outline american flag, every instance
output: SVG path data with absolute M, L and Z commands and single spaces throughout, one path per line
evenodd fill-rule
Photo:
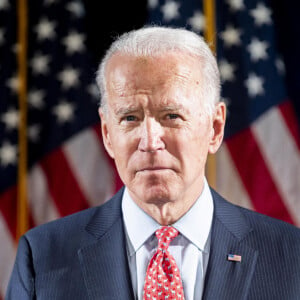
M 29 1 L 28 64 L 28 138 L 29 154 L 28 199 L 30 207 L 30 225 L 34 226 L 90 206 L 100 204 L 110 197 L 121 185 L 112 162 L 107 156 L 102 146 L 97 113 L 98 96 L 93 83 L 95 68 L 89 59 L 84 24 L 86 16 L 81 0 L 43 0 L 39 1 Z M 296 197 L 299 192 L 299 133 L 293 107 L 288 99 L 283 82 L 285 78 L 283 62 L 275 45 L 275 34 L 272 10 L 269 1 L 217 0 L 217 43 L 218 57 L 223 83 L 223 99 L 227 102 L 229 111 L 224 145 L 217 157 L 218 175 L 217 190 L 233 202 L 300 225 L 300 202 Z M 16 54 L 18 50 L 16 28 L 18 21 L 16 0 L 0 0 L 0 195 L 0 300 L 4 294 L 14 259 L 16 247 L 16 208 L 19 108 L 17 98 L 18 90 Z M 201 0 L 148 0 L 149 23 L 183 26 L 203 35 L 205 20 Z M 141 7 L 141 1 L 137 0 L 137 7 Z M 133 9 L 132 2 L 127 6 Z
M 285 65 L 278 47 L 272 2 L 267 0 L 217 0 L 216 5 L 215 17 L 216 23 L 216 40 L 217 56 L 222 82 L 222 98 L 227 104 L 228 112 L 224 143 L 216 158 L 217 172 L 217 190 L 229 200 L 235 203 L 268 215 L 291 223 L 300 226 L 300 137 L 298 123 L 300 119 L 287 95 Z M 150 13 L 149 23 L 185 27 L 203 35 L 206 23 L 206 17 L 203 12 L 203 3 L 198 0 L 147 0 Z
M 30 227 L 35 226 L 88 207 L 102 203 L 112 195 L 120 185 L 112 162 L 107 156 L 103 148 L 97 112 L 99 97 L 94 83 L 95 67 L 91 62 L 87 48 L 84 24 L 85 13 L 83 3 L 79 0 L 44 0 L 42 1 L 28 1 L 28 55 L 26 59 L 28 67 L 27 105 L 28 111 L 27 133 L 28 137 L 28 194 Z M 19 111 L 18 96 L 19 88 L 17 75 L 18 69 L 17 60 L 18 46 L 17 25 L 19 21 L 17 11 L 18 7 L 16 1 L 0 0 L 0 159 L 0 299 L 4 296 L 16 253 L 17 191 L 17 168 L 19 155 L 18 140 Z
M 227 260 L 230 261 L 236 262 L 240 262 L 242 261 L 242 257 L 241 255 L 233 254 L 228 254 L 227 256 Z

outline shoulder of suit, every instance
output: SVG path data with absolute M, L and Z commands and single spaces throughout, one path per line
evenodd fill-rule
M 252 229 L 254 235 L 259 236 L 276 239 L 293 240 L 300 245 L 300 228 L 288 223 L 281 220 L 277 219 L 271 217 L 234 204 L 223 198 L 223 197 L 213 190 L 212 189 L 212 194 L 214 199 L 215 205 L 217 202 L 220 210 L 227 210 L 227 214 L 231 213 L 240 214 L 244 218 L 247 223 Z
M 93 217 L 94 215 L 101 214 L 108 214 L 112 211 L 116 210 L 121 209 L 121 200 L 123 189 L 122 189 L 110 199 L 103 204 L 99 206 L 88 208 L 83 210 L 61 218 L 46 223 L 38 226 L 28 231 L 24 236 L 28 239 L 36 239 L 40 237 L 45 237 L 55 236 L 58 238 L 63 235 L 63 236 L 67 237 L 75 232 L 80 233 L 80 231 L 84 230 L 88 223 Z
M 244 215 L 247 219 L 249 223 L 254 229 L 258 230 L 258 229 L 263 232 L 265 231 L 269 233 L 269 235 L 276 235 L 281 236 L 285 235 L 293 236 L 298 239 L 298 240 L 300 244 L 300 228 L 297 227 L 292 224 L 283 221 L 263 214 L 244 208 L 240 207 L 240 210 Z

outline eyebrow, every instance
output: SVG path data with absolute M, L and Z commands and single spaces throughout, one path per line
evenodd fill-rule
M 162 107 L 164 108 L 160 109 L 160 111 L 165 112 L 180 111 L 186 112 L 188 111 L 183 105 L 177 104 L 179 105 L 167 105 Z
M 175 104 L 173 105 L 169 105 L 163 106 L 160 108 L 159 109 L 160 112 L 171 112 L 178 111 L 186 112 L 190 111 L 186 109 L 183 105 L 179 104 Z M 138 112 L 139 111 L 141 109 L 135 106 L 130 107 L 120 107 L 115 110 L 115 114 L 118 115 L 126 115 Z
M 125 115 L 136 112 L 139 110 L 137 107 L 121 107 L 119 108 L 115 111 L 116 115 Z

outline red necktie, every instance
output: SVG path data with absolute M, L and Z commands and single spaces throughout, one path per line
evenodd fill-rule
M 145 279 L 143 299 L 146 300 L 166 300 L 164 299 L 173 300 L 178 299 L 183 300 L 184 296 L 182 284 L 179 270 L 173 257 L 168 251 L 168 247 L 170 243 L 178 234 L 178 232 L 174 227 L 164 226 L 159 229 L 155 233 L 158 239 L 158 247 L 156 252 L 150 261 L 147 270 Z

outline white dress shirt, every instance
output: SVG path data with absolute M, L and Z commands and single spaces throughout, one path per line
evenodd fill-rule
M 213 215 L 213 202 L 211 193 L 205 178 L 204 188 L 201 194 L 195 203 L 188 212 L 175 223 L 172 226 L 178 230 L 179 234 L 170 244 L 169 251 L 174 257 L 180 272 L 183 285 L 185 300 L 192 300 L 201 299 L 203 290 L 203 285 L 209 256 L 210 244 L 210 233 Z M 150 260 L 156 251 L 158 242 L 154 232 L 162 226 L 142 210 L 131 198 L 126 187 L 125 189 L 122 201 L 122 209 L 127 238 L 127 249 L 130 272 L 135 295 L 135 299 L 142 299 L 144 282 L 148 264 Z

